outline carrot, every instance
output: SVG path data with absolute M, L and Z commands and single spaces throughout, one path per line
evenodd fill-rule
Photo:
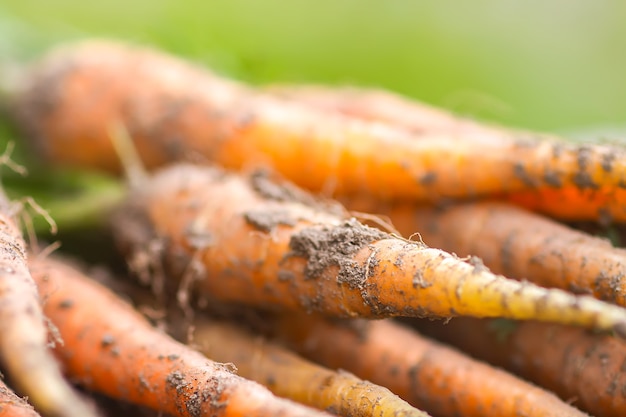
M 204 77 L 199 70 L 151 51 L 108 43 L 84 43 L 51 54 L 32 74 L 14 100 L 17 119 L 48 157 L 57 164 L 89 166 L 112 170 L 120 168 L 107 132 L 112 124 L 121 123 L 127 127 L 146 166 L 154 167 L 176 159 L 189 158 L 214 162 L 229 168 L 270 166 L 294 182 L 312 190 L 333 192 L 337 195 L 366 194 L 379 198 L 401 198 L 425 202 L 498 195 L 545 189 L 574 194 L 585 208 L 589 203 L 594 209 L 580 212 L 594 219 L 609 217 L 620 222 L 626 219 L 626 156 L 623 149 L 597 145 L 576 146 L 555 140 L 537 141 L 524 134 L 496 130 L 495 134 L 487 134 L 481 129 L 459 136 L 443 131 L 415 134 L 403 128 L 328 112 L 260 93 L 212 75 Z
M 621 340 L 608 336 L 590 333 L 581 329 L 535 322 L 516 323 L 505 320 L 473 320 L 466 318 L 458 318 L 444 326 L 420 321 L 417 325 L 420 331 L 457 346 L 474 356 L 510 370 L 556 393 L 562 398 L 598 417 L 616 417 L 626 415 L 626 399 L 624 395 L 626 384 L 626 344 Z
M 613 247 L 609 241 L 571 228 L 518 207 L 498 202 L 482 202 L 453 205 L 439 208 L 419 207 L 409 204 L 385 204 L 367 199 L 354 199 L 349 202 L 351 208 L 378 213 L 387 217 L 402 234 L 409 235 L 418 232 L 423 240 L 432 246 L 455 253 L 460 256 L 478 256 L 493 272 L 517 279 L 526 279 L 540 286 L 563 289 L 580 294 L 590 294 L 597 298 L 626 307 L 626 250 Z
M 94 411 L 73 390 L 63 376 L 59 366 L 48 347 L 48 328 L 41 307 L 37 288 L 28 270 L 24 242 L 14 216 L 16 209 L 0 189 L 0 359 L 17 390 L 26 395 L 39 412 L 47 416 L 95 416 Z
M 121 248 L 137 273 L 146 275 L 146 260 L 152 259 L 152 265 L 158 270 L 162 261 L 170 276 L 184 279 L 182 288 L 193 282 L 205 296 L 272 309 L 318 311 L 329 315 L 354 317 L 427 316 L 449 317 L 454 315 L 497 316 L 563 322 L 624 333 L 626 310 L 588 297 L 577 297 L 559 290 L 549 290 L 492 274 L 479 262 L 465 262 L 443 251 L 395 237 L 349 218 L 340 206 L 319 201 L 288 183 L 273 182 L 265 175 L 258 173 L 247 178 L 229 174 L 216 168 L 184 165 L 164 170 L 131 190 L 128 202 L 119 210 L 113 224 Z M 146 251 L 151 246 L 159 251 Z
M 280 316 L 271 321 L 276 336 L 304 355 L 331 368 L 345 369 L 363 378 L 387 387 L 412 404 L 437 416 L 493 417 L 520 415 L 528 417 L 549 416 L 583 416 L 584 414 L 558 399 L 555 395 L 481 362 L 474 360 L 455 350 L 421 336 L 416 332 L 391 321 L 330 322 L 313 316 Z
M 331 112 L 336 112 L 365 120 L 383 122 L 416 133 L 442 133 L 455 136 L 462 140 L 471 139 L 472 136 L 491 137 L 497 141 L 516 135 L 537 136 L 537 139 L 558 140 L 545 135 L 540 135 L 522 131 L 516 132 L 493 126 L 483 125 L 471 120 L 458 117 L 448 112 L 381 90 L 357 89 L 353 88 L 333 89 L 321 86 L 278 86 L 270 87 L 269 92 L 281 97 Z M 610 186 L 591 187 L 580 187 L 574 186 L 558 187 L 558 176 L 547 172 L 545 179 L 547 186 L 501 194 L 497 194 L 498 198 L 536 211 L 567 220 L 596 219 L 603 223 L 610 223 L 615 217 L 623 221 L 621 206 L 626 202 L 626 195 Z M 606 169 L 609 169 L 613 157 L 606 155 Z M 585 156 L 581 154 L 579 164 L 585 164 Z M 519 175 L 526 176 L 520 163 Z M 527 176 L 526 180 L 532 182 L 532 176 Z M 584 182 L 582 176 L 577 182 Z M 589 152 L 582 147 L 581 152 Z
M 360 379 L 344 371 L 336 372 L 322 367 L 305 360 L 280 346 L 259 337 L 255 337 L 232 325 L 205 320 L 194 322 L 193 342 L 194 347 L 213 360 L 234 363 L 241 375 L 267 386 L 276 394 L 317 408 L 324 409 L 339 415 L 359 417 L 373 416 L 384 417 L 417 416 L 425 417 L 427 414 L 414 408 L 385 388 Z M 327 343 L 330 349 L 336 344 Z
M 27 401 L 15 394 L 11 389 L 6 386 L 4 382 L 0 378 L 0 417 L 40 417 L 40 416 Z
M 321 416 L 325 414 L 285 400 L 276 398 L 264 387 L 235 375 L 229 366 L 216 363 L 153 328 L 140 314 L 110 291 L 66 264 L 49 259 L 31 261 L 31 271 L 46 301 L 45 311 L 60 332 L 65 344 L 56 348 L 57 353 L 71 379 L 92 390 L 126 401 L 145 406 L 177 416 Z

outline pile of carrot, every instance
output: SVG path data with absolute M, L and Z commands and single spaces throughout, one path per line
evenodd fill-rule
M 27 71 L 13 91 L 7 107 L 24 143 L 52 173 L 60 167 L 124 174 L 124 178 L 111 179 L 113 192 L 73 206 L 68 217 L 97 218 L 114 240 L 100 245 L 97 250 L 123 257 L 126 268 L 113 262 L 107 272 L 94 272 L 79 250 L 70 256 L 22 239 L 23 206 L 0 195 L 0 366 L 7 378 L 0 382 L 0 416 L 168 415 L 186 417 L 213 416 L 585 416 L 622 416 L 626 411 L 626 251 L 563 222 L 592 221 L 604 226 L 626 221 L 626 150 L 596 144 L 574 145 L 555 137 L 482 124 L 382 91 L 301 86 L 250 87 L 153 50 L 110 42 L 89 41 L 56 49 Z M 99 233 L 85 226 L 72 233 Z M 18 166 L 6 156 L 2 160 L 9 168 Z

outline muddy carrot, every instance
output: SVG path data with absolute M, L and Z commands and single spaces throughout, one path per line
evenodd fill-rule
M 22 398 L 18 396 L 0 379 L 0 417 L 41 417 L 28 402 Z
M 343 416 L 366 417 L 398 417 L 405 416 L 426 417 L 427 414 L 414 408 L 384 387 L 360 379 L 349 373 L 341 371 L 336 372 L 308 361 L 280 346 L 258 336 L 256 337 L 232 325 L 205 320 L 200 320 L 194 324 L 193 346 L 210 358 L 222 362 L 233 362 L 241 376 L 254 380 L 266 386 L 277 395 Z M 328 340 L 328 347 L 334 346 L 335 342 Z
M 454 136 L 461 140 L 471 140 L 472 136 L 491 137 L 495 140 L 505 140 L 514 136 L 536 136 L 536 140 L 559 140 L 553 137 L 482 124 L 472 120 L 456 116 L 449 112 L 383 90 L 348 88 L 339 89 L 320 86 L 300 86 L 279 85 L 270 87 L 268 91 L 280 97 L 327 111 L 344 114 L 361 119 L 386 123 L 416 133 L 443 133 Z M 499 194 L 498 198 L 551 216 L 568 220 L 594 219 L 609 224 L 620 211 L 620 205 L 625 198 L 611 187 L 584 187 L 572 186 L 560 187 L 558 176 L 546 171 L 545 178 L 546 185 L 526 190 Z M 525 176 L 523 162 L 519 161 L 519 174 Z M 610 169 L 612 157 L 607 155 L 606 169 Z M 579 163 L 584 165 L 585 156 L 581 155 Z M 526 181 L 533 181 L 532 177 L 528 176 Z M 580 177 L 577 181 L 582 183 L 584 178 Z M 617 215 L 619 221 L 621 215 Z
M 91 390 L 103 393 L 112 397 L 145 406 L 177 416 L 321 416 L 326 414 L 273 396 L 268 390 L 258 384 L 235 375 L 229 366 L 216 363 L 153 328 L 137 311 L 106 288 L 82 275 L 78 270 L 58 261 L 47 259 L 30 262 L 31 271 L 46 301 L 45 311 L 60 332 L 65 344 L 57 347 L 57 353 L 71 379 Z
M 424 337 L 412 330 L 392 321 L 372 321 L 332 322 L 313 316 L 276 316 L 271 322 L 275 336 L 303 355 L 331 368 L 344 369 L 358 376 L 387 387 L 412 404 L 437 416 L 488 417 L 522 415 L 529 417 L 548 416 L 583 416 L 584 414 L 565 403 L 552 394 L 503 371 L 473 359 L 451 348 Z
M 591 294 L 595 297 L 626 307 L 626 250 L 613 247 L 609 240 L 592 236 L 518 207 L 498 202 L 481 202 L 452 205 L 436 208 L 397 203 L 387 204 L 364 198 L 347 201 L 352 209 L 378 213 L 388 219 L 405 237 L 417 232 L 426 243 L 461 256 L 478 256 L 493 272 L 521 280 L 526 279 L 542 287 L 559 288 L 579 294 Z
M 509 370 L 556 393 L 562 398 L 598 417 L 616 417 L 626 415 L 626 345 L 622 340 L 609 336 L 591 333 L 581 329 L 535 322 L 518 323 L 506 320 L 474 320 L 467 318 L 457 318 L 444 325 L 419 321 L 416 326 L 420 331 L 457 346 L 472 355 Z
M 60 368 L 48 347 L 48 328 L 40 304 L 40 298 L 35 284 L 28 270 L 24 243 L 14 215 L 18 209 L 8 201 L 3 191 L 0 190 L 0 348 L 0 359 L 17 390 L 26 395 L 39 412 L 47 416 L 95 416 L 94 412 L 73 390 L 63 376 Z
M 239 302 L 266 308 L 317 311 L 336 316 L 386 317 L 395 316 L 438 316 L 471 315 L 481 317 L 510 317 L 554 321 L 623 332 L 626 310 L 588 297 L 577 297 L 560 290 L 552 290 L 494 275 L 478 261 L 466 262 L 441 250 L 430 248 L 418 242 L 408 241 L 366 226 L 349 217 L 339 205 L 320 201 L 289 183 L 273 181 L 262 173 L 242 177 L 209 167 L 182 165 L 163 170 L 130 191 L 128 201 L 118 212 L 113 224 L 123 253 L 127 254 L 131 266 L 140 274 L 145 273 L 151 258 L 154 271 L 163 263 L 170 274 L 194 285 L 202 294 L 228 301 Z M 157 247 L 158 251 L 147 251 L 147 247 Z
M 596 145 L 575 146 L 555 140 L 536 140 L 532 135 L 512 133 L 486 134 L 481 130 L 460 136 L 441 131 L 417 134 L 401 128 L 317 109 L 265 93 L 255 94 L 244 86 L 210 75 L 203 77 L 201 71 L 155 52 L 109 43 L 85 43 L 53 52 L 24 82 L 15 99 L 15 115 L 38 147 L 56 164 L 118 169 L 120 164 L 109 139 L 109 128 L 119 122 L 127 127 L 146 165 L 153 167 L 175 159 L 192 158 L 198 161 L 211 161 L 230 168 L 247 168 L 253 166 L 271 166 L 285 177 L 306 188 L 342 195 L 363 193 L 380 198 L 399 198 L 428 202 L 522 192 L 526 190 L 559 190 L 576 195 L 581 204 L 591 204 L 594 209 L 582 211 L 593 218 L 626 220 L 626 153 L 620 148 Z

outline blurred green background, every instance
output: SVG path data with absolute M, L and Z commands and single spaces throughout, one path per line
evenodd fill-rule
M 96 36 L 114 37 L 157 46 L 206 64 L 223 73 L 256 83 L 281 81 L 363 85 L 385 87 L 461 113 L 516 126 L 549 131 L 574 131 L 594 127 L 624 126 L 626 120 L 626 2 L 618 0 L 467 0 L 266 0 L 110 0 L 98 2 L 80 0 L 3 0 L 0 4 L 0 57 L 3 61 L 33 57 L 50 45 L 64 40 Z
M 13 76 L 19 76 L 23 64 L 34 59 L 50 47 L 61 42 L 90 37 L 111 37 L 158 47 L 209 66 L 226 75 L 257 84 L 277 82 L 345 84 L 386 88 L 473 117 L 518 127 L 562 133 L 573 139 L 626 141 L 626 1 L 616 0 L 201 0 L 111 0 L 96 2 L 81 0 L 0 0 L 0 145 L 14 139 L 21 151 L 15 158 L 28 166 L 30 175 L 24 179 L 4 168 L 0 171 L 2 186 L 13 199 L 30 194 L 56 219 L 61 230 L 77 230 L 102 220 L 102 208 L 114 204 L 122 193 L 119 183 L 81 173 L 52 174 L 33 159 L 2 116 L 2 90 L 11 88 Z M 48 225 L 35 215 L 35 228 L 39 233 L 48 229 Z M 83 242 L 75 246 L 83 252 Z

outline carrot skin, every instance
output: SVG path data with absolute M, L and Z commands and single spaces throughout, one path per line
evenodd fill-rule
M 197 320 L 194 324 L 193 341 L 194 347 L 210 358 L 222 362 L 233 362 L 241 375 L 269 387 L 276 394 L 321 409 L 327 410 L 341 416 L 364 417 L 428 417 L 426 413 L 414 408 L 385 388 L 360 379 L 346 372 L 337 372 L 322 367 L 306 360 L 278 345 L 260 337 L 255 337 L 233 325 L 206 320 Z
M 31 271 L 47 301 L 45 307 L 46 313 L 57 327 L 65 343 L 57 348 L 57 353 L 71 379 L 90 389 L 120 399 L 169 413 L 175 416 L 322 416 L 326 414 L 275 397 L 262 386 L 239 377 L 227 366 L 213 362 L 155 329 L 130 306 L 104 287 L 90 280 L 76 270 L 58 261 L 47 259 L 31 263 Z
M 458 318 L 445 325 L 434 323 L 416 322 L 416 327 L 422 332 L 459 347 L 473 356 L 509 370 L 527 379 L 556 393 L 562 398 L 598 417 L 616 417 L 626 415 L 626 398 L 623 394 L 626 386 L 626 374 L 624 366 L 626 362 L 626 344 L 621 340 L 610 336 L 595 334 L 580 329 L 543 323 L 531 322 L 516 323 L 504 320 L 474 320 L 467 318 Z
M 575 146 L 557 141 L 537 141 L 525 135 L 497 130 L 488 134 L 478 128 L 460 137 L 443 131 L 415 134 L 403 128 L 328 112 L 277 98 L 271 95 L 252 92 L 246 87 L 220 79 L 157 53 L 107 43 L 86 43 L 53 53 L 25 83 L 24 91 L 15 98 L 17 119 L 55 163 L 117 170 L 120 164 L 109 137 L 112 124 L 121 123 L 127 127 L 145 164 L 152 168 L 180 158 L 210 161 L 235 170 L 255 166 L 271 166 L 287 178 L 308 189 L 330 191 L 336 195 L 367 194 L 382 198 L 401 198 L 429 202 L 453 198 L 471 198 L 529 190 L 571 188 L 584 194 L 589 190 L 606 188 L 607 201 L 595 213 L 588 213 L 595 219 L 608 213 L 617 221 L 626 220 L 626 189 L 626 153 L 621 149 L 604 146 Z
M 562 402 L 555 395 L 481 362 L 472 359 L 455 350 L 421 336 L 416 332 L 391 321 L 355 322 L 350 323 L 332 322 L 312 316 L 281 316 L 272 321 L 276 336 L 297 351 L 310 358 L 331 368 L 344 369 L 372 382 L 385 386 L 412 404 L 437 416 L 462 416 L 466 417 L 523 415 L 527 417 L 550 416 L 581 416 L 585 414 Z
M 27 401 L 16 395 L 0 378 L 0 417 L 41 417 Z
M 496 276 L 478 262 L 465 262 L 441 250 L 429 248 L 418 242 L 410 242 L 367 227 L 350 218 L 337 206 L 328 207 L 287 183 L 280 184 L 258 174 L 246 179 L 212 168 L 187 165 L 166 169 L 131 193 L 128 203 L 118 213 L 114 226 L 123 252 L 129 254 L 131 267 L 134 258 L 146 260 L 146 245 L 160 246 L 162 252 L 153 257 L 156 265 L 164 260 L 170 276 L 192 279 L 200 293 L 224 300 L 273 309 L 320 311 L 328 315 L 349 317 L 436 316 L 472 315 L 482 317 L 510 317 L 562 322 L 622 332 L 626 310 L 587 297 L 577 297 L 559 290 L 550 290 Z

